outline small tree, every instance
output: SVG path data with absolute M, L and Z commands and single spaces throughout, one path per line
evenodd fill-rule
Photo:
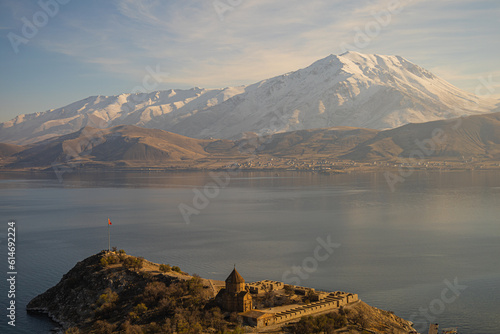
M 168 264 L 162 264 L 159 266 L 159 270 L 162 272 L 167 272 L 172 270 L 172 267 Z
M 140 257 L 133 257 L 132 256 L 125 258 L 123 261 L 123 266 L 127 268 L 132 269 L 138 270 L 142 268 L 143 266 L 143 264 L 144 258 Z
M 148 310 L 147 306 L 143 303 L 140 303 L 134 307 L 133 311 L 129 313 L 129 318 L 133 320 L 137 320 Z
M 109 264 L 106 258 L 104 257 L 103 256 L 100 260 L 100 265 L 104 268 L 108 266 Z
M 142 316 L 148 309 L 144 303 L 140 303 L 134 307 L 134 312 L 135 312 L 140 316 Z
M 111 288 L 106 288 L 103 294 L 101 294 L 97 301 L 97 304 L 100 306 L 107 303 L 113 303 L 117 301 L 118 299 L 118 294 L 110 289 Z

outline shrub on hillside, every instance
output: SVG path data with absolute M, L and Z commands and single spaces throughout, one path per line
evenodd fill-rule
M 125 258 L 123 261 L 123 265 L 125 268 L 138 270 L 142 268 L 143 266 L 143 264 L 144 258 L 140 257 L 133 257 L 132 256 Z
M 342 315 L 333 312 L 328 314 L 315 317 L 311 316 L 303 317 L 299 322 L 292 326 L 292 333 L 297 334 L 322 333 L 328 334 L 333 333 L 337 329 L 341 328 L 347 325 L 347 319 Z
M 170 265 L 166 264 L 162 264 L 159 266 L 159 270 L 162 272 L 167 272 L 172 270 L 172 267 Z
M 100 263 L 102 267 L 106 267 L 110 265 L 120 263 L 120 258 L 114 254 L 111 254 L 104 256 L 100 259 Z
M 158 305 L 159 302 L 167 296 L 169 292 L 166 285 L 162 282 L 150 282 L 145 287 L 142 299 L 145 304 L 151 307 Z

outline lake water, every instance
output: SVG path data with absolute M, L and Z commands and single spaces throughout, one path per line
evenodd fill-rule
M 4 226 L 0 232 L 3 250 L 6 254 L 7 221 L 14 218 L 17 223 L 17 314 L 15 330 L 7 324 L 6 315 L 0 323 L 0 333 L 46 333 L 54 326 L 42 318 L 27 315 L 24 309 L 30 299 L 54 285 L 79 261 L 108 247 L 107 218 L 111 218 L 111 245 L 155 262 L 179 265 L 182 270 L 209 278 L 224 280 L 235 265 L 246 281 L 266 279 L 283 280 L 325 290 L 340 290 L 358 293 L 361 299 L 373 306 L 392 311 L 399 316 L 416 321 L 415 327 L 425 334 L 430 321 L 439 323 L 441 328 L 455 326 L 463 333 L 500 334 L 500 172 L 415 173 L 391 191 L 382 173 L 372 173 L 329 176 L 305 173 L 242 173 L 232 176 L 228 185 L 219 190 L 209 187 L 211 199 L 186 223 L 177 207 L 182 203 L 193 207 L 194 193 L 213 181 L 209 173 L 193 173 L 164 174 L 112 173 L 65 174 L 62 184 L 52 175 L 0 174 L 0 211 Z M 4 279 L 1 286 L 1 303 L 5 314 L 7 286 Z M 318 246 L 330 242 L 329 253 Z M 5 259 L 4 272 L 8 271 Z

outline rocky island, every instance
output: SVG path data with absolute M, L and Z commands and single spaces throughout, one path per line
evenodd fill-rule
M 295 286 L 269 280 L 247 283 L 235 268 L 229 275 L 225 282 L 206 279 L 182 272 L 180 267 L 153 263 L 142 258 L 128 255 L 122 251 L 103 251 L 77 263 L 61 280 L 57 285 L 31 300 L 27 307 L 27 311 L 46 314 L 60 325 L 62 332 L 70 334 L 83 333 L 304 333 L 416 333 L 410 322 L 396 316 L 392 313 L 374 308 L 361 301 L 356 294 L 338 291 L 332 292 L 317 291 L 311 288 Z

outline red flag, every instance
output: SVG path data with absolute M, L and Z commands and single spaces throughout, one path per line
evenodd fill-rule
M 109 218 L 108 219 L 108 225 L 112 225 L 112 224 Z

